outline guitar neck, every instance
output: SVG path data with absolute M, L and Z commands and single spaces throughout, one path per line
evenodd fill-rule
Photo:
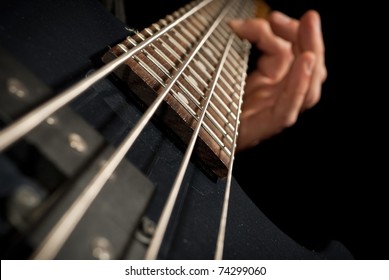
M 228 20 L 235 18 L 248 18 L 254 15 L 256 2 L 251 0 L 244 1 L 216 0 L 214 1 L 194 1 L 141 31 L 136 33 L 110 49 L 103 57 L 103 61 L 107 63 L 137 47 L 143 45 L 127 62 L 115 71 L 116 75 L 127 84 L 129 88 L 144 105 L 150 106 L 157 96 L 167 92 L 164 98 L 163 109 L 157 110 L 157 115 L 178 138 L 181 143 L 187 145 L 204 111 L 204 116 L 199 135 L 195 153 L 200 159 L 202 164 L 219 177 L 225 177 L 234 151 L 240 110 L 240 102 L 243 91 L 250 45 L 246 40 L 242 40 L 233 34 L 228 25 Z M 208 97 L 210 102 L 205 107 Z

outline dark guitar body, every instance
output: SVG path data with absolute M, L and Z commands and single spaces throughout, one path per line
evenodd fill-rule
M 1 243 L 1 258 L 27 259 L 56 220 L 82 189 L 82 185 L 72 184 L 88 170 L 88 166 L 96 163 L 100 153 L 114 148 L 132 128 L 142 112 L 129 90 L 111 74 L 93 86 L 68 106 L 64 116 L 66 124 L 58 130 L 78 127 L 71 122 L 80 120 L 80 131 L 91 130 L 88 145 L 97 147 L 81 165 L 73 168 L 74 162 L 67 157 L 66 147 L 57 151 L 57 160 L 64 160 L 60 163 L 51 161 L 38 147 L 53 145 L 44 141 L 50 138 L 37 135 L 21 141 L 0 155 Z M 101 56 L 113 45 L 132 33 L 128 27 L 110 13 L 97 0 L 74 1 L 41 1 L 10 1 L 3 3 L 0 12 L 0 38 L 1 56 L 9 58 L 8 62 L 18 64 L 14 70 L 0 71 L 3 84 L 10 74 L 25 76 L 24 72 L 47 93 L 36 104 L 54 95 L 102 65 Z M 113 259 L 142 258 L 146 246 L 137 238 L 138 226 L 142 217 L 157 222 L 183 156 L 183 148 L 157 120 L 152 120 L 126 156 L 127 163 L 121 167 L 122 173 L 130 176 L 115 189 L 114 180 L 104 189 L 57 256 L 58 259 L 87 259 L 94 258 L 91 252 L 91 242 L 100 235 L 110 241 Z M 176 207 L 159 255 L 160 259 L 213 259 L 225 187 L 225 179 L 217 179 L 199 166 L 194 158 L 189 166 Z M 237 182 L 233 179 L 225 244 L 224 259 L 349 259 L 353 256 L 339 243 L 334 241 L 322 252 L 309 250 L 291 239 L 271 222 L 250 199 Z M 16 229 L 8 220 L 12 195 L 20 185 L 32 184 L 37 191 L 46 194 L 36 218 L 23 229 Z M 2 126 L 8 123 L 13 119 L 1 114 Z M 132 194 L 131 184 L 137 185 L 138 194 Z M 132 195 L 136 195 L 140 199 L 133 202 Z M 7 94 L 2 84 L 2 96 Z M 29 90 L 34 93 L 36 86 Z

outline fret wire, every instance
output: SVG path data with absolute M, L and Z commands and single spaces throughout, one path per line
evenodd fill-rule
M 175 80 L 179 77 L 180 73 L 179 72 L 173 81 L 170 82 L 164 94 L 161 94 L 153 103 L 141 118 L 132 131 L 120 145 L 118 149 L 116 149 L 114 153 L 90 183 L 84 190 L 84 191 L 77 199 L 50 232 L 41 244 L 35 254 L 34 258 L 49 259 L 53 258 L 58 252 L 68 237 L 102 188 L 115 169 L 122 160 L 134 141 L 136 140 L 143 127 L 147 124 L 168 91 L 173 85 Z M 191 52 L 192 54 L 185 64 L 180 68 L 180 72 L 189 64 L 190 60 L 196 53 L 203 42 L 202 42 Z M 203 38 L 206 40 L 207 36 Z
M 234 81 L 238 76 L 237 72 L 233 67 L 230 61 L 229 60 L 226 62 L 226 66 L 225 69 L 229 69 L 228 70 L 231 76 L 232 74 L 233 76 Z
M 184 71 L 183 75 L 184 79 L 199 95 L 203 100 L 205 96 L 205 95 L 203 91 L 198 87 L 198 83 L 194 77 L 190 75 L 188 76 Z M 207 88 L 206 86 L 205 89 Z
M 172 89 L 171 88 L 171 92 L 174 93 L 170 95 L 177 100 L 188 112 L 194 119 L 197 119 L 196 113 L 187 103 L 182 100 L 182 98 L 178 97 L 178 92 L 177 92 Z
M 227 132 L 213 116 L 213 115 L 208 112 L 207 113 L 207 117 L 213 124 L 223 135 L 227 136 L 228 140 L 232 143 L 232 139 L 228 134 Z M 194 98 L 192 94 L 188 91 L 184 85 L 183 85 L 178 81 L 177 80 L 178 88 L 179 86 L 181 90 L 183 90 L 186 96 L 187 97 L 192 100 L 192 101 L 201 111 L 200 102 L 196 99 Z M 219 117 L 223 119 L 225 125 L 227 125 L 228 121 L 220 111 L 216 111 L 215 109 L 215 111 L 219 116 Z M 215 108 L 211 100 L 210 102 L 210 106 L 214 108 Z M 195 119 L 197 120 L 196 116 Z M 224 120 L 225 118 L 225 122 Z
M 180 40 L 188 45 L 188 47 L 191 47 L 192 43 L 185 38 L 178 30 L 175 29 L 172 31 L 177 38 L 178 36 L 178 40 L 179 38 Z
M 233 45 L 233 48 L 239 53 L 245 52 L 246 51 L 246 47 L 244 43 L 243 44 L 239 44 L 236 42 L 237 43 Z M 242 61 L 242 58 L 239 60 Z
M 220 81 L 222 81 L 222 82 L 225 86 L 227 91 L 228 91 L 232 94 L 234 94 L 234 96 L 238 97 L 239 100 L 239 97 L 236 93 L 235 91 L 225 79 L 224 79 Z
M 211 100 L 210 105 L 218 115 L 221 119 L 223 119 L 225 125 L 229 125 L 230 130 L 232 126 L 228 120 L 224 115 L 219 109 Z M 187 77 L 184 72 L 183 75 L 185 79 L 192 88 L 199 94 L 202 99 L 204 95 L 204 94 L 198 87 L 188 80 L 188 77 Z M 227 114 L 231 114 L 231 115 L 235 121 L 236 117 L 220 98 L 217 94 L 214 94 L 213 97 L 216 97 L 221 104 L 225 109 L 227 112 Z M 196 104 L 200 105 L 200 104 L 197 99 L 193 98 L 193 95 L 187 90 L 185 86 L 184 86 L 178 81 L 177 83 L 182 86 L 182 90 L 186 92 L 188 92 L 189 98 L 196 100 Z
M 158 253 L 174 206 L 176 201 L 179 190 L 190 158 L 200 129 L 202 121 L 205 115 L 206 109 L 213 92 L 215 83 L 218 79 L 215 79 L 206 103 L 204 106 L 204 110 L 198 122 L 198 123 L 189 143 L 178 173 L 169 195 L 167 202 L 165 205 L 158 223 L 153 237 L 146 253 L 146 259 L 156 259 Z M 229 4 L 223 9 L 218 17 L 212 26 L 217 27 L 221 21 L 224 17 L 231 5 Z M 220 69 L 221 67 L 224 59 L 220 61 Z M 204 44 L 202 42 L 201 46 Z
M 219 52 L 223 49 L 223 45 L 219 42 L 221 41 L 220 38 L 216 38 L 216 36 L 214 36 L 210 37 L 210 40 L 209 40 L 213 46 L 219 50 Z
M 222 27 L 219 27 L 214 34 L 215 37 L 218 37 L 218 41 L 221 42 L 225 42 L 228 38 L 229 35 L 227 33 L 227 37 L 223 36 L 222 32 L 220 32 L 221 28 Z
M 188 19 L 185 23 L 189 33 L 191 32 L 194 33 L 198 33 L 197 37 L 198 36 L 202 36 L 201 35 L 204 31 L 206 28 L 206 26 L 205 26 L 201 28 L 196 29 L 193 25 L 191 21 L 189 21 L 193 18 L 188 18 Z M 198 31 L 201 30 L 201 32 Z
M 177 70 L 176 66 L 173 61 L 169 60 L 171 59 L 169 58 L 162 52 L 153 44 L 151 44 L 151 45 L 156 53 L 162 57 L 175 71 Z
M 212 79 L 212 75 L 209 73 L 207 68 L 201 61 L 196 58 L 195 60 L 194 58 L 194 63 L 193 65 L 197 67 L 195 68 L 198 68 L 200 72 L 204 74 L 206 77 L 207 78 L 210 80 Z
M 203 122 L 202 125 L 202 127 L 207 133 L 218 145 L 228 156 L 231 156 L 231 152 L 226 146 L 214 132 L 207 124 Z M 177 97 L 173 94 L 178 94 L 172 89 L 171 91 L 173 92 L 172 96 L 185 108 L 188 109 L 188 113 L 197 121 L 198 121 L 198 118 L 196 112 L 189 106 L 185 103 L 179 98 L 175 98 Z M 206 114 L 208 115 L 209 113 L 207 112 Z
M 136 56 L 134 56 L 134 60 L 145 70 L 162 86 L 165 87 L 166 85 L 164 81 L 162 79 L 158 74 L 154 72 L 154 70 L 149 67 L 149 66 Z
M 220 89 L 220 91 L 223 95 L 229 102 L 228 106 L 234 105 L 232 106 L 235 107 L 235 109 L 239 109 L 238 108 L 233 99 L 231 99 L 231 98 L 220 85 L 218 85 L 216 86 L 219 91 Z
M 218 116 L 218 117 L 222 119 L 223 121 L 224 126 L 227 126 L 233 133 L 233 127 L 226 117 L 224 115 L 219 109 L 218 107 L 214 105 L 214 104 L 211 99 L 210 104 L 210 106 L 215 112 Z M 182 85 L 178 80 L 177 82 L 178 86 L 184 91 L 186 96 L 190 98 L 195 105 L 200 109 L 200 102 L 195 98 L 193 96 L 184 85 Z M 226 109 L 228 115 L 228 112 L 231 112 L 229 108 L 226 106 L 225 105 Z M 203 99 L 204 99 L 202 95 L 199 96 Z M 213 97 L 217 96 L 216 93 Z M 187 80 L 188 84 L 190 84 L 189 80 L 188 82 Z
M 213 124 L 223 135 L 223 137 L 226 137 L 230 143 L 232 143 L 232 139 L 231 137 L 223 127 L 214 118 L 208 111 L 206 116 Z M 208 134 L 215 140 L 222 149 L 224 149 L 227 154 L 230 155 L 230 151 L 226 149 L 225 144 L 222 142 L 220 140 L 214 133 L 212 129 L 210 128 L 204 123 L 204 125 Z M 178 81 L 177 80 L 177 85 L 180 89 L 184 91 L 186 97 L 188 97 L 194 104 L 198 109 L 201 109 L 199 101 L 195 99 L 191 93 Z M 195 120 L 198 120 L 196 113 L 189 105 L 185 103 L 174 95 L 171 95 L 186 108 L 188 109 L 188 111 Z M 214 112 L 219 112 L 219 117 L 221 117 L 225 119 L 224 124 L 226 125 L 230 124 L 228 121 L 220 111 L 216 111 Z M 212 108 L 215 109 L 215 107 L 211 101 L 210 104 Z M 233 126 L 232 129 L 228 127 L 233 133 Z
M 161 39 L 159 40 L 158 40 L 165 49 L 169 50 L 169 51 L 180 63 L 184 63 L 183 62 L 181 58 L 177 52 L 172 48 L 169 45 L 169 44 Z
M 221 55 L 220 51 L 212 44 L 209 42 L 207 42 L 207 48 L 212 49 L 213 53 L 215 53 L 217 57 L 220 57 Z M 211 58 L 214 59 L 214 62 L 217 63 L 217 59 L 213 57 Z
M 232 139 L 231 137 L 227 132 L 213 116 L 208 111 L 206 116 L 221 133 L 226 136 L 230 143 L 232 143 Z M 189 98 L 195 105 L 197 108 L 201 110 L 201 105 L 199 101 L 195 99 L 191 93 L 178 81 L 177 82 L 177 86 L 183 91 L 184 91 L 185 96 Z M 214 135 L 210 135 L 219 145 L 221 148 L 225 149 L 225 144 L 222 142 L 220 140 L 216 135 L 211 128 L 210 128 L 204 123 L 206 130 L 208 134 L 212 133 Z M 193 118 L 197 121 L 198 119 L 195 112 L 195 115 L 191 114 Z M 184 108 L 188 106 L 191 110 L 193 110 L 189 105 L 185 103 Z M 225 152 L 229 155 L 230 155 L 230 151 L 226 150 Z M 179 101 L 182 104 L 184 104 L 183 102 Z M 220 113 L 222 115 L 218 115 L 225 117 Z M 210 105 L 212 104 L 211 102 Z
M 224 78 L 224 76 L 222 80 L 221 80 L 225 86 L 230 94 L 228 94 L 232 100 L 239 100 L 239 96 L 231 86 Z M 223 88 L 224 90 L 224 87 L 220 87 Z M 236 71 L 235 69 L 234 72 Z M 235 78 L 234 80 L 236 80 Z
M 232 149 L 232 154 L 228 169 L 227 179 L 224 198 L 223 205 L 218 234 L 214 260 L 222 260 L 223 256 L 224 245 L 226 228 L 227 223 L 229 200 L 231 188 L 232 173 L 234 161 L 234 157 L 238 132 L 239 120 L 235 125 L 235 132 L 233 144 Z M 242 72 L 241 83 L 241 89 L 239 101 L 239 108 L 241 108 L 243 96 L 243 92 L 246 75 L 247 68 Z M 248 53 L 246 53 L 244 60 L 247 66 L 249 57 Z M 239 109 L 237 117 L 240 117 L 241 110 Z
M 111 61 L 83 79 L 77 82 L 51 99 L 33 109 L 0 131 L 0 151 L 4 150 L 10 145 L 25 135 L 58 110 L 73 100 L 90 87 L 113 71 L 139 50 L 148 44 L 157 39 L 168 31 L 191 15 L 195 14 L 199 10 L 203 8 L 214 0 L 204 0 L 169 26 L 166 27 L 152 37 L 138 45 L 129 51 Z
M 235 69 L 240 69 L 238 70 L 243 71 L 244 67 L 244 65 L 242 69 L 242 65 L 238 62 L 236 61 L 232 61 L 231 64 L 235 65 L 235 66 L 232 71 L 235 77 L 236 77 L 237 73 L 237 70 Z M 231 74 L 231 70 L 226 67 L 224 72 L 228 77 L 227 78 L 231 80 L 235 80 Z M 236 88 L 239 89 L 238 85 L 235 85 Z M 247 49 L 246 51 L 248 51 Z
M 168 69 L 166 69 L 164 65 L 163 65 L 151 54 L 146 50 L 142 50 L 142 51 L 149 60 L 156 66 L 170 79 L 172 78 L 171 74 Z
M 233 47 L 231 53 L 232 57 L 234 57 L 236 61 L 240 61 L 242 58 L 242 56 L 241 58 L 239 54 Z
M 218 101 L 220 105 L 224 108 L 227 113 L 227 115 L 231 115 L 235 122 L 236 120 L 236 116 L 224 102 L 225 101 L 221 100 L 219 96 L 215 92 L 214 96 Z M 186 76 L 184 72 L 183 75 L 185 79 L 188 83 L 202 98 L 204 97 L 204 93 L 195 85 L 190 81 L 189 81 L 187 76 Z M 229 123 L 228 119 L 221 113 L 217 106 L 215 106 L 211 99 L 210 105 L 223 120 L 225 124 Z M 187 90 L 186 87 L 185 90 Z
M 182 55 L 186 55 L 186 51 L 188 51 L 180 45 L 179 42 L 178 42 L 169 34 L 165 34 L 165 38 L 166 38 L 178 49 L 184 54 Z
M 231 29 L 227 24 L 224 24 L 220 26 L 219 31 L 224 38 L 228 38 L 229 34 L 232 30 Z M 233 45 L 237 44 L 237 41 L 235 41 Z
M 217 121 L 208 111 L 205 116 L 208 117 L 208 118 L 217 129 L 223 136 L 224 137 L 231 143 L 233 142 L 233 140 L 229 134 L 227 132 Z
M 233 166 L 235 158 L 234 153 L 235 155 L 236 144 L 238 133 L 239 121 L 235 125 L 235 134 L 232 149 L 232 154 L 231 159 L 229 163 L 228 170 L 226 187 L 224 195 L 223 206 L 220 222 L 219 228 L 219 232 L 217 237 L 215 255 L 214 260 L 222 260 L 223 258 L 224 243 L 227 223 L 228 209 L 229 202 L 230 198 L 231 187 L 232 175 Z M 243 91 L 246 75 L 247 68 L 242 72 L 241 85 L 241 91 L 239 101 L 239 108 L 241 108 L 243 100 Z M 249 55 L 247 53 L 244 60 L 247 65 L 248 63 Z M 240 116 L 241 110 L 239 110 L 237 116 L 239 120 Z
M 219 117 L 223 120 L 224 127 L 225 127 L 229 128 L 232 133 L 233 131 L 233 127 L 231 123 L 226 117 L 220 110 L 217 106 L 215 106 L 211 99 L 210 107 L 215 111 L 215 112 L 218 116 Z M 231 112 L 229 109 L 227 112 Z M 216 96 L 216 95 L 217 94 L 213 95 Z
M 161 28 L 161 26 L 157 23 L 153 23 L 151 26 L 155 27 L 157 31 L 158 29 L 158 32 Z
M 194 104 L 195 104 L 198 109 L 201 109 L 201 104 L 187 89 L 180 81 L 177 81 L 177 87 L 179 87 L 183 92 L 184 90 L 185 95 L 191 99 Z
M 223 69 L 223 75 L 224 73 L 227 77 L 227 79 L 232 80 L 237 80 L 233 77 L 232 76 L 226 68 Z M 223 79 L 225 79 L 224 76 Z
M 235 121 L 236 121 L 236 117 L 235 115 L 227 105 L 218 95 L 218 94 L 213 95 L 215 96 L 219 103 L 227 112 L 228 113 L 232 116 Z
M 210 24 L 205 24 L 200 21 L 199 19 L 194 16 L 189 19 L 192 20 L 193 24 L 197 26 L 197 29 L 203 29 L 209 25 Z
M 183 75 L 185 79 L 192 88 L 203 98 L 204 96 L 204 94 L 201 89 L 199 89 L 197 85 L 195 85 L 190 81 L 188 75 L 187 77 L 185 73 L 183 73 Z M 231 111 L 229 107 L 225 104 L 223 100 L 221 100 L 219 96 L 216 94 L 213 96 L 218 100 L 220 104 L 227 112 L 231 112 L 231 114 L 234 119 L 235 121 L 236 119 L 236 118 L 234 114 Z M 213 103 L 212 100 L 210 106 L 214 106 L 217 108 Z M 221 112 L 220 115 L 221 117 L 225 117 L 224 116 Z M 226 120 L 228 121 L 227 118 Z
M 203 63 L 207 64 L 208 68 L 212 71 L 211 72 L 215 71 L 215 67 L 207 60 L 203 54 L 199 52 L 198 54 L 199 58 L 201 58 L 202 63 Z
M 180 28 L 191 41 L 194 42 L 198 40 L 197 37 L 195 37 L 192 33 L 191 35 L 190 31 L 183 25 L 188 23 L 182 23 L 180 27 Z M 200 35 L 201 34 L 197 35 L 200 36 Z
M 230 92 L 234 93 L 235 97 L 239 97 L 238 94 L 237 95 L 235 91 L 229 82 L 224 78 L 224 75 L 220 80 L 222 81 L 224 85 L 227 85 L 225 86 L 229 88 L 228 89 Z M 230 80 L 234 81 L 237 79 L 232 79 Z M 225 73 L 225 71 L 222 72 Z
M 220 91 L 222 97 L 218 96 L 221 95 L 217 93 L 215 96 L 217 96 L 218 100 L 220 100 L 220 104 L 221 102 L 223 107 L 227 108 L 227 110 L 230 110 L 230 107 L 231 103 L 235 103 L 234 102 L 228 94 L 219 86 L 218 86 L 215 88 L 219 91 Z M 222 98 L 223 97 L 225 98 L 228 103 L 225 102 Z M 223 106 L 224 103 L 225 106 Z
M 203 79 L 197 72 L 197 71 L 194 70 L 190 64 L 188 68 L 188 69 L 191 74 L 196 77 L 201 84 L 207 89 L 208 87 L 208 83 L 206 83 Z

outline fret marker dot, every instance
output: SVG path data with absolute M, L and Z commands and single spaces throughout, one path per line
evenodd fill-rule
M 185 104 L 189 104 L 189 102 L 187 98 L 180 92 L 177 92 L 175 95 L 177 99 L 179 99 L 185 103 Z
M 205 66 L 202 62 L 198 61 L 195 61 L 196 64 L 198 68 L 199 68 L 206 73 L 207 71 L 206 67 Z
M 211 49 L 207 48 L 208 47 L 203 47 L 204 52 L 209 56 L 210 56 L 210 57 L 215 59 L 214 55 Z
M 191 76 L 187 76 L 187 81 L 192 84 L 196 86 L 198 86 L 198 84 L 196 80 Z

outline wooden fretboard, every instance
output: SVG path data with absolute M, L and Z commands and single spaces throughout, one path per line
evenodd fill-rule
M 232 157 L 233 149 L 233 140 L 236 133 L 240 109 L 239 101 L 243 92 L 244 80 L 246 76 L 247 63 L 250 44 L 234 35 L 227 23 L 231 18 L 245 18 L 252 17 L 256 11 L 253 0 L 242 1 L 230 0 L 215 0 L 213 1 L 194 1 L 182 8 L 140 32 L 128 37 L 119 44 L 111 48 L 103 57 L 104 62 L 108 62 L 128 51 L 135 46 L 155 36 L 165 29 L 169 30 L 148 44 L 134 55 L 123 65 L 116 70 L 115 74 L 128 84 L 132 92 L 147 106 L 160 94 L 186 60 L 195 47 L 201 43 L 201 47 L 196 53 L 177 80 L 164 100 L 164 104 L 157 112 L 157 116 L 174 131 L 184 144 L 187 144 L 202 112 L 204 102 L 211 91 L 211 84 L 217 80 L 199 135 L 195 152 L 205 166 L 219 177 L 225 177 L 227 173 L 227 167 Z M 216 75 L 216 70 L 225 51 L 228 52 L 220 75 Z M 233 40 L 230 48 L 225 49 L 231 35 Z M 198 6 L 203 6 L 193 13 L 189 13 Z

